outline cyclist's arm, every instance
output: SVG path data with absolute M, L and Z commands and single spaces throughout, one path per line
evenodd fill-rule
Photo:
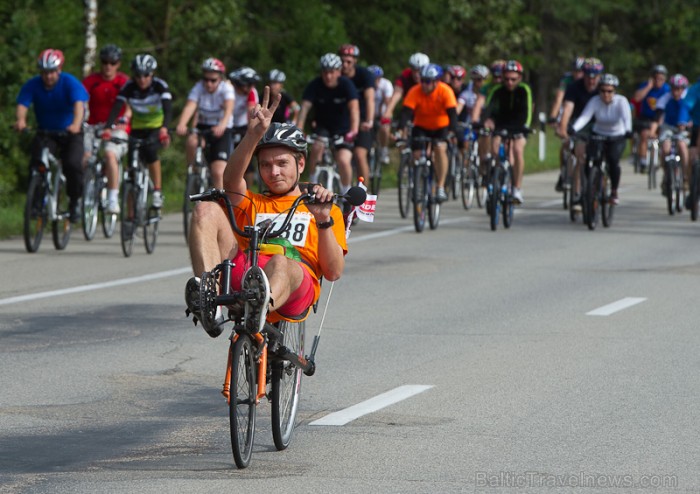
M 313 105 L 311 101 L 307 100 L 303 100 L 302 103 L 301 108 L 297 117 L 296 126 L 304 132 L 304 128 L 305 122 L 309 112 Z
M 404 131 L 404 137 L 406 137 L 405 129 L 408 122 L 413 121 L 414 115 L 414 110 L 411 108 L 404 105 L 401 110 L 399 124 L 399 129 Z
M 563 107 L 562 116 L 558 127 L 557 134 L 561 137 L 566 137 L 567 135 L 568 124 L 569 124 L 574 108 L 574 103 L 571 101 L 565 101 Z
M 457 135 L 457 112 L 455 107 L 452 107 L 447 109 L 447 114 L 449 118 L 449 129 L 453 134 Z
M 390 119 L 392 118 L 394 110 L 396 106 L 403 96 L 404 91 L 402 86 L 394 85 L 394 91 L 390 100 L 384 113 L 383 118 Z
M 636 90 L 633 96 L 633 100 L 636 102 L 641 102 L 649 93 L 653 86 L 653 79 L 650 78 L 647 82 L 647 84 L 643 86 Z
M 330 281 L 334 281 L 340 278 L 344 269 L 345 261 L 342 248 L 338 243 L 333 228 L 322 229 L 318 229 L 318 255 L 319 263 L 323 277 Z M 319 222 L 319 216 L 316 216 L 316 221 Z
M 81 100 L 74 102 L 73 107 L 73 120 L 69 126 L 66 129 L 69 133 L 76 134 L 81 132 L 82 128 L 83 119 L 85 114 L 85 102 Z
M 591 119 L 594 115 L 596 107 L 596 101 L 600 101 L 599 97 L 596 96 L 589 100 L 580 116 L 576 120 L 573 125 L 573 130 L 576 132 L 580 131 Z
M 359 130 L 360 118 L 359 103 L 359 99 L 353 99 L 348 101 L 348 106 L 350 113 L 350 132 L 357 134 Z
M 472 110 L 471 121 L 474 122 L 480 122 L 482 110 L 486 100 L 485 96 L 483 94 L 479 93 L 476 100 L 474 107 Z
M 187 130 L 187 124 L 194 114 L 197 108 L 197 102 L 193 100 L 188 100 L 185 105 L 180 116 L 176 129 L 177 133 L 182 136 L 186 134 Z
M 228 123 L 230 120 L 233 113 L 234 103 L 234 99 L 224 100 L 224 112 L 223 116 L 218 125 L 213 128 L 213 132 L 216 137 L 221 137 L 225 131 Z
M 364 130 L 371 130 L 374 124 L 375 108 L 375 91 L 374 87 L 370 87 L 365 90 L 364 94 L 366 105 L 366 121 L 364 122 L 366 129 Z
M 110 128 L 114 123 L 122 108 L 126 102 L 123 98 L 118 97 L 115 102 L 110 112 L 105 124 L 105 128 Z
M 18 104 L 16 107 L 16 118 L 15 129 L 19 131 L 24 130 L 27 126 L 26 120 L 28 111 L 28 107 L 22 104 Z
M 559 112 L 561 108 L 563 102 L 564 96 L 565 91 L 560 88 L 558 88 L 555 95 L 555 99 L 551 108 L 550 113 L 550 118 L 555 119 L 559 116 Z

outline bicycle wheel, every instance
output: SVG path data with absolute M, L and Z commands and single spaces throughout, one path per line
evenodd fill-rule
M 24 238 L 26 250 L 31 253 L 36 252 L 39 248 L 42 238 L 48 215 L 47 205 L 48 201 L 46 184 L 42 175 L 34 173 L 31 178 L 28 189 L 26 199 L 24 215 Z
M 669 215 L 674 215 L 675 211 L 674 197 L 675 189 L 675 178 L 674 174 L 675 170 L 671 160 L 667 160 L 664 166 L 665 179 L 662 183 L 663 191 L 666 198 L 667 208 Z
M 683 209 L 685 196 L 683 183 L 685 179 L 682 165 L 678 163 L 674 177 L 675 182 L 674 187 L 676 201 L 675 202 L 676 211 L 680 213 Z
M 428 206 L 428 217 L 430 229 L 434 230 L 438 227 L 439 223 L 441 207 L 440 203 L 435 196 L 431 191 L 427 200 Z
M 612 224 L 615 206 L 611 198 L 611 191 L 610 180 L 606 173 L 601 176 L 600 199 L 601 217 L 604 228 L 610 227 Z
M 188 167 L 188 172 L 184 192 L 182 212 L 183 212 L 183 230 L 186 241 L 188 239 L 189 229 L 192 211 L 194 207 L 194 203 L 189 200 L 189 196 L 203 192 L 200 175 L 194 171 L 194 167 L 192 165 Z
M 398 185 L 399 189 L 398 191 L 399 207 L 401 218 L 407 218 L 409 206 L 411 202 L 413 185 L 412 174 L 412 165 L 409 159 L 406 159 L 402 156 L 398 172 Z
M 698 182 L 700 179 L 700 163 L 695 162 L 692 168 L 689 195 L 687 200 L 688 204 L 687 205 L 690 212 L 691 221 L 697 221 L 698 215 L 698 204 L 700 184 Z
M 137 192 L 133 183 L 129 181 L 125 181 L 122 185 L 121 192 L 121 224 L 120 233 L 122 250 L 125 257 L 130 257 L 132 253 L 133 247 L 134 235 L 136 227 L 136 218 L 135 209 L 137 206 Z
M 475 168 L 470 165 L 468 165 L 462 169 L 461 174 L 461 186 L 460 184 L 461 191 L 462 203 L 465 210 L 469 210 L 473 205 L 474 199 L 477 194 L 476 193 L 478 174 Z
M 65 179 L 61 178 L 58 182 L 58 189 L 56 192 L 56 218 L 52 222 L 52 234 L 54 246 L 57 250 L 63 250 L 67 245 L 70 238 L 72 227 L 70 219 L 70 201 L 67 193 Z
M 100 211 L 101 218 L 102 228 L 105 238 L 111 238 L 114 234 L 118 220 L 119 219 L 118 215 L 113 213 L 109 213 L 101 208 Z
M 272 370 L 271 377 L 271 399 L 272 433 L 275 446 L 279 451 L 287 448 L 292 439 L 298 408 L 301 384 L 302 370 L 288 361 L 282 360 L 271 361 Z M 283 337 L 281 344 L 291 352 L 300 357 L 304 357 L 305 322 L 295 322 L 281 321 L 277 326 Z
M 153 190 L 149 189 L 147 197 L 147 201 L 145 207 L 145 216 L 143 226 L 143 232 L 145 248 L 148 254 L 152 254 L 155 249 L 159 231 L 160 211 L 159 209 L 152 206 L 152 198 Z
M 427 204 L 427 185 L 428 177 L 423 165 L 414 169 L 415 176 L 413 190 L 413 213 L 415 230 L 419 233 L 423 231 L 425 224 Z
M 506 175 L 504 179 L 505 191 L 502 198 L 503 216 L 503 224 L 505 228 L 510 228 L 512 224 L 513 220 L 514 208 L 514 204 L 512 194 L 512 176 L 510 173 L 506 173 Z
M 381 162 L 379 159 L 377 145 L 373 145 L 368 153 L 368 159 L 370 175 L 369 180 L 370 178 L 370 190 L 371 194 L 378 195 L 379 193 L 381 182 Z
M 655 149 L 652 145 L 648 152 L 648 189 L 650 190 L 656 188 L 656 174 L 657 170 L 656 155 Z
M 498 171 L 494 168 L 489 189 L 488 201 L 489 201 L 487 208 L 490 218 L 490 225 L 492 232 L 497 229 L 500 211 L 500 183 L 498 177 Z
M 448 174 L 445 186 L 449 196 L 450 194 L 455 201 L 457 199 L 458 191 L 458 186 L 461 182 L 459 175 L 459 158 L 458 160 L 459 151 L 455 146 L 448 155 Z
M 600 169 L 596 166 L 595 166 L 590 169 L 588 180 L 586 204 L 587 209 L 586 214 L 588 230 L 594 230 L 597 225 L 598 217 L 599 182 Z
M 93 239 L 97 230 L 97 226 L 99 218 L 100 193 L 101 189 L 98 182 L 99 178 L 96 173 L 96 165 L 88 165 L 84 172 L 83 206 L 82 209 L 82 229 L 86 240 L 89 241 Z
M 246 335 L 238 335 L 237 339 L 231 343 L 230 349 L 231 354 L 231 381 L 229 410 L 231 442 L 234 460 L 238 468 L 246 468 L 251 460 L 255 430 L 257 389 L 256 384 L 256 363 L 250 337 Z

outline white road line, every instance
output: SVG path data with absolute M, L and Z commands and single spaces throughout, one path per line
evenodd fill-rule
M 608 316 L 615 313 L 630 307 L 638 304 L 647 300 L 647 298 L 633 297 L 627 297 L 620 300 L 607 305 L 601 307 L 586 313 L 586 315 L 597 316 Z
M 175 276 L 191 272 L 191 267 L 177 269 L 144 275 L 136 277 L 120 279 L 106 282 L 85 285 L 62 289 L 0 299 L 0 305 L 5 305 L 57 296 L 114 287 L 124 285 L 155 280 L 168 277 Z
M 433 387 L 432 385 L 405 385 L 394 389 L 340 411 L 332 413 L 310 423 L 309 425 L 316 426 L 342 426 L 362 416 L 372 413 L 425 391 Z

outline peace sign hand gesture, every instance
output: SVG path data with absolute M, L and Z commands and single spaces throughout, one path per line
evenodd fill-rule
M 266 131 L 270 126 L 272 117 L 274 114 L 281 100 L 281 94 L 278 93 L 270 103 L 270 90 L 269 86 L 265 86 L 263 93 L 262 104 L 257 104 L 250 110 L 249 114 L 248 127 L 247 132 L 251 134 L 258 139 L 262 138 Z

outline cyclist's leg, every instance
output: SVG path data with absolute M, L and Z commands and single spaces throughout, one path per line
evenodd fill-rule
M 685 187 L 690 176 L 690 166 L 688 145 L 686 141 L 682 139 L 680 139 L 677 144 L 677 147 L 680 158 L 684 176 L 684 183 L 683 185 L 686 191 L 688 187 Z
M 444 187 L 448 171 L 447 143 L 442 141 L 433 147 L 433 152 L 434 158 L 433 162 L 436 173 L 436 183 L 438 188 L 444 189 Z
M 189 238 L 188 242 L 191 262 L 194 274 L 199 277 L 204 271 L 210 271 L 224 259 L 229 259 L 234 257 L 239 249 L 226 213 L 218 203 L 210 202 L 199 202 L 195 207 L 192 215 Z
M 186 140 L 185 149 L 186 147 L 186 164 L 190 164 L 194 162 L 195 157 L 195 153 L 198 143 L 199 135 L 195 134 L 188 134 Z
M 316 168 L 317 164 L 321 162 L 324 149 L 324 144 L 318 140 L 313 142 L 309 154 L 309 159 L 306 164 L 307 171 L 308 173 L 309 181 L 313 183 L 317 182 L 318 177 L 316 173 Z
M 365 183 L 369 184 L 370 175 L 368 159 L 368 154 L 373 142 L 373 137 L 371 131 L 360 131 L 356 138 L 354 150 L 354 155 L 357 165 L 357 177 L 364 177 Z
M 298 262 L 281 255 L 273 255 L 266 259 L 261 257 L 260 263 L 269 280 L 271 297 L 269 310 L 272 312 L 285 308 L 290 302 L 296 302 L 299 297 L 306 294 L 297 292 L 306 280 L 308 285 L 308 278 L 310 275 L 306 269 Z M 307 292 L 310 287 L 313 293 L 313 286 L 304 286 L 302 292 Z
M 335 154 L 335 159 L 338 166 L 338 171 L 340 175 L 341 185 L 341 193 L 345 193 L 350 188 L 352 180 L 352 166 L 351 162 L 352 158 L 352 151 L 343 144 L 336 149 Z
M 70 200 L 70 219 L 72 223 L 77 223 L 80 219 L 81 215 L 80 206 L 83 190 L 83 169 L 84 145 L 84 137 L 82 133 L 74 134 L 70 133 L 60 139 L 60 143 L 61 151 L 60 155 L 63 167 L 63 172 L 66 178 L 66 188 L 67 194 Z
M 526 138 L 523 136 L 517 138 L 512 141 L 513 163 L 513 179 L 514 187 L 518 189 L 522 189 L 522 183 L 525 165 L 524 156 L 524 151 L 526 143 Z
M 612 196 L 613 200 L 618 200 L 617 192 L 621 177 L 620 158 L 626 145 L 626 139 L 619 139 L 612 141 L 607 141 L 605 144 L 605 156 L 611 182 Z
M 211 137 L 209 143 L 207 158 L 210 164 L 211 178 L 212 181 L 211 186 L 219 189 L 223 189 L 223 176 L 226 165 L 231 153 L 232 145 L 232 133 L 228 130 L 219 138 Z

